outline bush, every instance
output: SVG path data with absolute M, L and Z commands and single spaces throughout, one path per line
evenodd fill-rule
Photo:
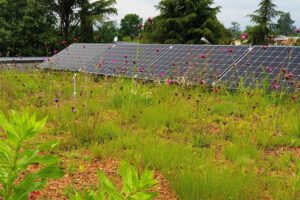
M 4 139 L 0 139 L 0 183 L 3 187 L 0 187 L 0 199 L 6 200 L 9 199 L 27 199 L 29 194 L 34 191 L 41 190 L 47 179 L 52 178 L 59 178 L 64 174 L 58 167 L 59 158 L 54 156 L 46 155 L 40 156 L 40 151 L 49 150 L 58 144 L 51 143 L 40 145 L 33 145 L 34 148 L 30 148 L 25 144 L 29 141 L 35 138 L 38 133 L 43 127 L 46 121 L 46 118 L 40 121 L 36 121 L 35 115 L 30 116 L 28 111 L 23 114 L 20 114 L 13 111 L 10 119 L 7 119 L 0 113 L 0 126 L 4 131 Z M 38 172 L 30 173 L 26 173 L 27 168 L 32 164 L 41 164 L 42 166 Z M 22 174 L 27 174 L 25 177 L 21 178 Z
M 74 196 L 74 194 L 69 194 L 70 200 L 80 200 L 85 199 L 94 200 L 103 199 L 126 200 L 149 200 L 153 199 L 157 197 L 157 193 L 152 191 L 158 183 L 158 181 L 154 179 L 154 172 L 149 170 L 145 170 L 139 174 L 137 166 L 130 166 L 129 162 L 125 162 L 121 164 L 120 170 L 120 174 L 122 177 L 123 186 L 122 191 L 118 191 L 114 186 L 112 182 L 105 176 L 103 172 L 99 171 L 98 176 L 100 183 L 100 189 L 96 191 L 90 191 L 76 192 Z

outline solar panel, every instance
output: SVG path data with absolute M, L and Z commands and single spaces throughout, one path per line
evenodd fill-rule
M 88 72 L 93 73 L 104 75 L 115 76 L 133 77 L 146 78 L 147 74 L 145 73 L 147 69 L 156 59 L 162 55 L 169 49 L 170 45 L 154 44 L 150 45 L 142 44 L 124 44 L 120 45 L 115 45 L 108 51 L 103 55 L 96 57 L 88 66 Z
M 263 87 L 264 85 L 273 87 L 274 89 L 278 89 L 281 87 L 299 87 L 300 75 L 300 47 L 275 47 L 259 46 L 255 46 L 238 62 L 222 77 L 222 82 L 229 82 L 229 87 L 234 89 L 238 87 L 242 82 L 244 86 L 252 87 L 256 86 Z
M 76 71 L 80 69 L 85 70 L 89 62 L 90 62 L 96 57 L 100 55 L 105 53 L 112 45 L 113 44 L 90 44 L 78 43 L 74 43 L 59 53 L 50 58 L 46 59 L 46 61 L 40 66 L 43 68 L 48 68 L 64 70 Z
M 150 73 L 153 79 L 169 79 L 188 82 L 192 84 L 197 84 L 200 82 L 211 83 L 219 79 L 226 71 L 230 66 L 234 64 L 236 60 L 246 53 L 250 46 L 233 46 L 211 45 L 175 45 L 147 68 L 149 75 Z

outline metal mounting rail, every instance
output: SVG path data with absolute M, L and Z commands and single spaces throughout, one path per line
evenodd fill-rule
M 43 57 L 0 57 L 0 64 L 15 63 L 40 63 L 44 61 L 46 59 Z

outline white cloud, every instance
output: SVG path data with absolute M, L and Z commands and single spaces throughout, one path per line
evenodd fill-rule
M 117 4 L 116 7 L 118 10 L 118 16 L 110 17 L 113 19 L 118 20 L 118 22 L 127 14 L 133 13 L 137 14 L 145 20 L 150 17 L 152 17 L 158 15 L 159 13 L 154 7 L 154 5 L 158 4 L 159 0 L 117 0 Z

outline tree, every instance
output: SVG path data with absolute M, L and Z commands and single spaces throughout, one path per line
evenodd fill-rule
M 159 4 L 155 7 L 160 11 L 160 15 L 146 22 L 144 29 L 143 39 L 147 42 L 166 43 L 192 43 L 190 44 L 202 43 L 201 37 L 204 37 L 212 43 L 216 44 L 230 42 L 230 34 L 218 20 L 216 14 L 220 11 L 220 7 L 213 7 L 213 0 L 161 0 Z
M 239 38 L 242 32 L 241 31 L 240 24 L 236 22 L 232 22 L 231 25 L 231 27 L 229 29 L 230 32 L 232 37 L 236 39 Z
M 259 2 L 259 7 L 253 14 L 249 15 L 251 21 L 255 23 L 256 25 L 253 40 L 254 44 L 265 44 L 269 43 L 269 41 L 268 37 L 273 33 L 275 29 L 275 25 L 272 20 L 281 13 L 275 9 L 277 7 L 273 2 L 273 0 L 261 0 L 260 4 Z
M 286 36 L 295 34 L 296 32 L 296 27 L 294 25 L 295 21 L 291 19 L 290 13 L 283 13 L 285 12 L 281 13 L 276 25 L 276 30 L 278 34 L 282 35 L 286 35 Z
M 140 29 L 141 24 L 142 26 L 143 20 L 143 19 L 138 16 L 140 15 L 134 14 L 127 14 L 121 21 L 120 35 L 122 38 L 126 37 L 130 37 L 131 41 L 132 40 L 138 36 Z
M 56 17 L 58 20 L 58 22 L 62 37 L 65 41 L 71 40 L 71 35 L 75 28 L 79 23 L 79 22 L 76 11 L 77 5 L 77 0 L 44 0 L 48 5 L 49 10 L 56 15 Z
M 49 14 L 47 10 L 44 5 L 42 0 L 7 0 L 7 1 L 0 3 L 0 33 L 1 37 L 0 42 L 0 50 L 2 55 L 7 55 L 14 56 L 18 55 L 29 56 L 38 56 L 47 55 L 48 50 L 53 48 L 57 42 L 57 38 L 54 26 L 54 21 L 50 19 Z
M 89 0 L 79 0 L 79 6 L 81 10 L 79 11 L 80 21 L 80 30 L 81 42 L 93 42 L 93 31 L 94 33 L 93 27 L 95 23 L 103 22 L 103 20 L 108 19 L 108 16 L 112 14 L 117 14 L 117 10 L 113 6 L 116 2 L 116 0 L 98 0 L 92 3 L 89 2 Z
M 119 35 L 119 31 L 116 25 L 116 22 L 112 21 L 107 21 L 109 22 L 103 22 L 99 27 L 98 25 L 98 29 L 95 33 L 95 42 L 104 43 L 112 43 L 114 41 L 114 37 Z
M 245 31 L 247 34 L 248 32 L 248 43 L 257 43 L 256 39 L 260 37 L 256 34 L 258 33 L 257 26 L 246 26 Z

